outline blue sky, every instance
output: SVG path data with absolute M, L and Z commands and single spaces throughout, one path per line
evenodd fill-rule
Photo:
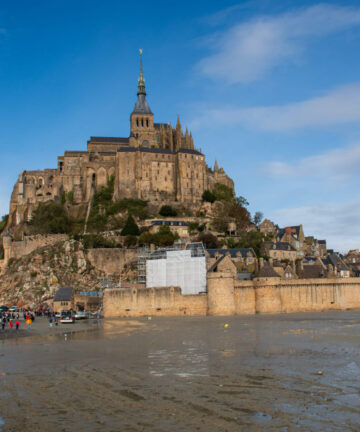
M 0 137 L 1 152 L 0 213 L 7 214 L 12 187 L 22 169 L 56 168 L 56 157 L 69 149 L 85 149 L 89 136 L 129 136 L 129 116 L 135 102 L 138 71 L 138 48 L 144 48 L 144 67 L 149 103 L 157 121 L 175 123 L 178 113 L 183 124 L 192 130 L 196 146 L 206 154 L 208 163 L 213 166 L 215 156 L 235 182 L 236 193 L 249 199 L 251 211 L 260 211 L 280 225 L 304 224 L 305 234 L 328 239 L 328 246 L 342 251 L 360 246 L 360 194 L 358 190 L 360 177 L 360 59 L 358 53 L 360 38 L 360 3 L 355 1 L 317 3 L 312 1 L 220 1 L 172 2 L 168 1 L 136 2 L 135 6 L 128 2 L 89 0 L 69 1 L 65 0 L 39 1 L 2 0 L 0 12 Z

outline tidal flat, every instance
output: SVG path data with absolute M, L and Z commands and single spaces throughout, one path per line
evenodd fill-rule
M 360 311 L 334 312 L 220 317 L 159 317 L 131 319 L 107 319 L 49 329 L 46 319 L 36 319 L 30 335 L 4 338 L 0 342 L 0 431 L 15 432 L 27 430 L 63 432 L 78 431 L 126 432 L 259 431 L 360 431 Z

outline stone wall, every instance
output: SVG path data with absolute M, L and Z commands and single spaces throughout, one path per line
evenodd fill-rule
M 86 252 L 86 257 L 90 262 L 96 269 L 104 272 L 107 276 L 114 275 L 119 275 L 125 264 L 129 264 L 133 261 L 137 259 L 137 255 L 136 250 L 130 249 L 104 248 L 99 248 L 95 249 L 88 249 Z
M 69 236 L 66 234 L 51 234 L 47 235 L 41 235 L 25 236 L 23 241 L 14 241 L 9 237 L 3 237 L 4 255 L 4 266 L 6 266 L 10 258 L 20 258 L 25 255 L 29 254 L 38 248 L 55 244 L 55 243 L 67 240 Z
M 118 317 L 135 316 L 154 315 L 165 316 L 188 315 L 206 315 L 207 311 L 207 295 L 182 295 L 180 287 L 165 287 L 155 288 L 141 288 L 105 289 L 103 299 L 103 312 L 105 317 Z
M 356 309 L 360 309 L 360 278 L 280 280 L 280 278 L 258 279 L 251 281 L 234 281 L 229 273 L 223 272 L 208 274 L 208 293 L 204 295 L 182 295 L 179 287 L 104 290 L 104 317 L 127 316 L 156 315 L 222 315 L 268 313 L 285 313 L 294 312 Z

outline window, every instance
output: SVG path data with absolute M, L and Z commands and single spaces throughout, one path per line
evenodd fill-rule
M 141 126 L 144 127 L 144 121 L 145 120 L 141 119 Z
M 136 126 L 139 127 L 139 121 L 137 117 L 136 122 Z
M 127 170 L 127 174 L 129 177 L 129 170 Z
M 165 155 L 163 153 L 162 155 L 162 159 L 164 159 Z
M 149 127 L 149 122 L 147 118 L 146 121 L 146 127 Z

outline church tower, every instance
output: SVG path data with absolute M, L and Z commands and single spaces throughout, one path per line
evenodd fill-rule
M 142 49 L 140 49 L 140 74 L 138 80 L 138 87 L 137 96 L 138 98 L 133 111 L 130 117 L 130 136 L 135 138 L 134 143 L 136 147 L 157 147 L 155 140 L 155 132 L 154 127 L 153 114 L 146 100 L 145 79 L 143 75 L 142 53 Z

